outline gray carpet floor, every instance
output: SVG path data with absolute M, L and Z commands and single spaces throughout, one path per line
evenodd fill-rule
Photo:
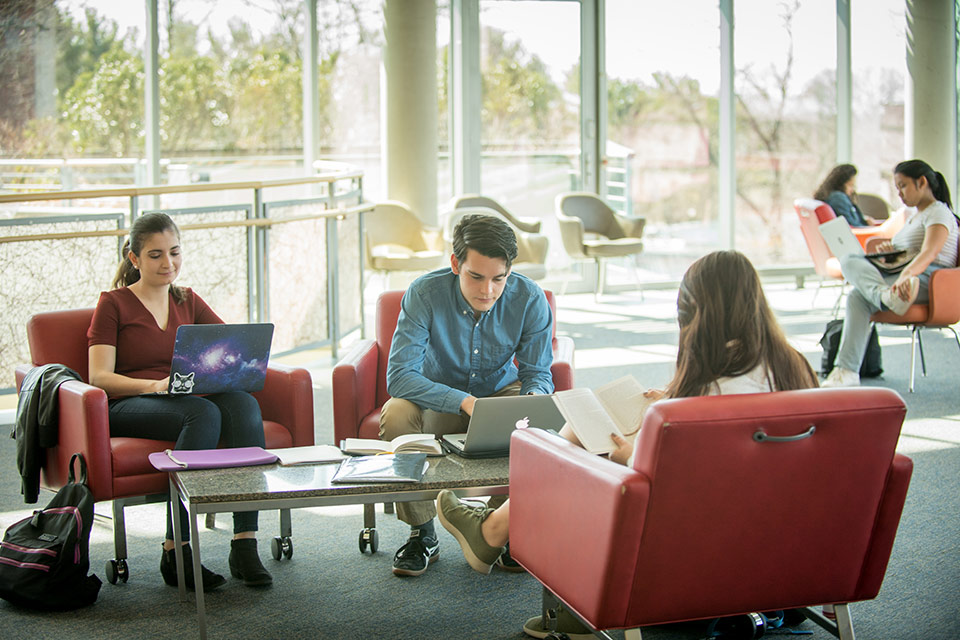
M 472 638 L 521 639 L 524 619 L 539 612 L 540 586 L 530 575 L 498 572 L 483 577 L 469 568 L 453 538 L 440 528 L 441 559 L 419 578 L 397 578 L 390 573 L 392 553 L 405 540 L 405 526 L 379 512 L 380 553 L 360 555 L 356 540 L 362 524 L 360 507 L 301 509 L 293 512 L 294 558 L 275 563 L 268 553 L 270 538 L 278 532 L 276 511 L 261 514 L 260 552 L 276 581 L 270 589 L 247 589 L 234 580 L 206 597 L 210 638 Z M 877 600 L 850 606 L 858 637 L 878 639 L 944 639 L 960 637 L 960 414 L 960 352 L 951 335 L 928 331 L 924 340 L 931 377 L 918 378 L 916 392 L 908 395 L 909 333 L 901 328 L 883 327 L 881 333 L 885 374 L 869 383 L 900 391 L 909 406 L 899 449 L 915 460 L 914 476 L 884 585 Z M 127 584 L 104 585 L 95 606 L 60 615 L 22 611 L 0 600 L 0 639 L 123 638 L 196 638 L 196 611 L 192 602 L 180 603 L 176 590 L 164 585 L 158 571 L 163 514 L 161 505 L 143 505 L 127 510 L 127 528 L 131 577 Z M 647 386 L 662 386 L 672 373 L 676 342 L 675 291 L 650 291 L 642 301 L 637 293 L 609 295 L 596 304 L 591 294 L 560 297 L 559 329 L 576 340 L 577 385 L 595 386 L 630 372 Z M 820 339 L 835 292 L 819 294 L 785 285 L 768 285 L 768 294 L 791 341 L 819 367 Z M 34 509 L 20 500 L 14 441 L 0 437 L 0 528 L 5 528 Z M 317 443 L 332 442 L 329 356 L 309 363 L 316 387 Z M 219 515 L 216 530 L 201 532 L 204 563 L 227 576 L 230 516 Z M 103 579 L 103 563 L 113 555 L 111 522 L 99 516 L 91 540 L 91 569 Z M 644 639 L 681 640 L 703 637 L 702 624 L 644 629 Z M 832 637 L 810 623 L 803 624 L 815 640 Z M 551 526 L 577 526 L 560 513 Z M 110 504 L 101 504 L 97 512 L 108 516 Z

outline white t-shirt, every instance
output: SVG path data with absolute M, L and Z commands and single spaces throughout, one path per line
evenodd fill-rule
M 708 396 L 759 393 L 774 391 L 773 379 L 765 365 L 761 364 L 749 372 L 740 376 L 719 378 L 712 384 Z M 640 430 L 624 438 L 633 445 Z M 625 465 L 632 468 L 636 452 L 635 448 Z
M 948 238 L 940 252 L 934 260 L 934 264 L 946 267 L 957 267 L 958 253 L 958 229 L 957 220 L 944 202 L 935 201 L 921 212 L 914 208 L 908 208 L 906 212 L 907 217 L 904 226 L 891 240 L 893 245 L 898 249 L 905 249 L 915 251 L 919 251 L 922 246 L 927 227 L 934 224 L 939 224 L 945 226 L 949 232 Z
M 770 392 L 774 390 L 772 378 L 765 366 L 761 365 L 741 376 L 719 378 L 713 384 L 709 395 L 727 395 Z

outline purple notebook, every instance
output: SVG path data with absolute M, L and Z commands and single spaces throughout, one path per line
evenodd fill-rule
M 225 448 L 202 450 L 168 450 L 152 453 L 148 457 L 150 463 L 157 469 L 161 471 L 174 471 L 260 465 L 276 462 L 278 457 L 260 447 L 243 447 L 239 448 Z

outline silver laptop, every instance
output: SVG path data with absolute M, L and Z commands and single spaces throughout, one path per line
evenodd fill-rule
M 498 397 L 478 398 L 475 403 L 472 415 L 466 433 L 442 435 L 441 443 L 447 451 L 468 458 L 501 457 L 509 454 L 510 437 L 514 429 L 519 428 L 533 427 L 559 430 L 565 422 L 551 395 L 523 395 Z
M 835 257 L 840 258 L 850 255 L 864 255 L 864 249 L 852 231 L 846 219 L 841 216 L 818 225 L 819 230 L 827 245 Z

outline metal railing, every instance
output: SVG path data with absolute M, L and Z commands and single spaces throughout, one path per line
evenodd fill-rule
M 178 220 L 186 256 L 180 282 L 195 289 L 228 322 L 273 322 L 276 326 L 272 351 L 277 355 L 306 348 L 329 346 L 335 359 L 343 335 L 358 328 L 364 333 L 363 294 L 363 213 L 373 207 L 363 199 L 362 172 L 342 163 L 322 163 L 318 175 L 278 180 L 7 194 L 0 195 L 0 209 L 8 208 L 8 218 L 0 218 L 0 267 L 5 275 L 0 284 L 0 303 L 5 311 L 0 324 L 0 389 L 11 390 L 15 365 L 29 360 L 25 325 L 30 316 L 41 311 L 94 306 L 99 292 L 107 288 L 119 261 L 124 236 L 135 218 L 150 211 L 163 211 Z M 341 305 L 341 291 L 355 304 Z

